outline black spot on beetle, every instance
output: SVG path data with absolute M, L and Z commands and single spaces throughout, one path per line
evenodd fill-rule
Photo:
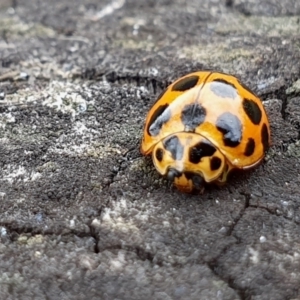
M 158 148 L 155 153 L 155 156 L 158 161 L 161 162 L 163 158 L 164 152 L 164 150 L 160 148 Z
M 253 138 L 249 138 L 245 149 L 244 154 L 246 156 L 250 156 L 254 153 L 255 147 L 255 142 Z
M 163 143 L 165 150 L 169 151 L 171 154 L 173 159 L 176 160 L 181 160 L 183 156 L 184 148 L 179 139 L 176 135 L 174 135 L 164 140 Z
M 201 190 L 201 187 L 202 189 L 204 183 L 204 179 L 198 174 L 193 172 L 187 171 L 183 173 L 188 180 L 191 180 L 193 184 L 193 188 L 197 191 Z
M 189 161 L 192 163 L 197 164 L 201 161 L 202 157 L 208 156 L 212 156 L 215 153 L 216 149 L 213 145 L 207 142 L 200 142 L 189 149 Z
M 181 119 L 183 123 L 185 126 L 185 131 L 192 131 L 204 122 L 206 115 L 206 111 L 204 107 L 203 107 L 198 103 L 193 103 L 185 106 L 182 111 L 181 115 Z
M 264 152 L 268 150 L 269 146 L 269 134 L 268 129 L 266 124 L 264 123 L 262 127 L 261 134 L 261 139 L 263 146 L 263 148 Z
M 184 173 L 185 177 L 189 180 L 191 180 L 195 175 L 199 175 L 198 174 L 193 172 L 187 171 L 185 172 Z
M 221 159 L 220 158 L 215 156 L 216 157 L 212 157 L 212 159 L 210 161 L 210 167 L 211 171 L 214 171 L 219 169 L 222 163 Z
M 172 88 L 172 91 L 180 91 L 182 92 L 192 88 L 197 85 L 198 79 L 199 81 L 199 76 L 197 75 L 191 75 L 193 76 L 186 77 L 180 80 L 176 83 L 174 85 Z
M 225 146 L 231 147 L 233 148 L 239 145 L 241 140 L 242 140 L 242 125 L 238 117 L 229 112 L 226 112 L 219 116 L 217 120 L 216 125 L 217 129 L 223 134 L 223 141 Z
M 152 115 L 148 125 L 147 131 L 150 136 L 157 136 L 159 133 L 163 125 L 164 124 L 169 121 L 169 120 L 171 117 L 171 112 L 168 106 L 168 104 L 164 104 L 166 105 L 159 106 L 156 110 Z
M 244 99 L 243 102 L 243 108 L 245 112 L 253 124 L 258 125 L 260 122 L 262 118 L 262 114 L 261 110 L 255 101 L 254 101 L 250 99 Z
M 236 89 L 234 85 L 230 83 L 225 80 L 220 79 L 216 79 L 210 83 L 210 87 L 211 91 L 219 97 L 226 98 L 230 98 L 234 99 L 236 98 L 238 94 Z

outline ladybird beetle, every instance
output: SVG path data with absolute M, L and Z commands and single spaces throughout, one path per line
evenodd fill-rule
M 222 184 L 226 182 L 229 172 L 234 169 L 249 169 L 259 164 L 262 160 L 270 144 L 270 128 L 268 119 L 261 100 L 235 77 L 231 75 L 217 72 L 199 71 L 184 76 L 168 86 L 166 90 L 162 92 L 150 110 L 146 118 L 141 149 L 143 155 L 152 155 L 153 162 L 158 172 L 162 175 L 173 181 L 175 186 L 183 192 L 204 192 L 203 182 Z

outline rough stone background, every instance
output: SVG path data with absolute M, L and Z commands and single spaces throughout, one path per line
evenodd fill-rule
M 204 0 L 198 1 L 172 0 L 101 0 L 27 0 L 0 0 L 0 7 L 0 295 L 0 299 L 270 299 L 300 299 L 300 140 L 300 2 L 296 0 Z M 235 74 L 260 95 L 270 116 L 273 144 L 263 165 L 251 172 L 234 176 L 225 188 L 210 187 L 202 197 L 180 194 L 167 182 L 159 177 L 150 160 L 139 155 L 139 147 L 145 115 L 158 94 L 174 79 L 189 72 L 207 68 Z

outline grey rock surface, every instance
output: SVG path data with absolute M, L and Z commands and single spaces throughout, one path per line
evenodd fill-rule
M 0 299 L 266 299 L 300 299 L 300 139 L 300 4 L 295 0 L 201 1 L 67 0 L 38 1 L 2 0 L 0 6 Z M 186 195 L 177 191 L 157 174 L 150 159 L 141 156 L 139 148 L 145 116 L 157 96 L 170 82 L 187 73 L 204 69 L 214 69 L 236 75 L 262 98 L 270 119 L 272 134 L 272 145 L 263 164 L 251 172 L 235 174 L 224 188 L 209 187 L 203 195 Z

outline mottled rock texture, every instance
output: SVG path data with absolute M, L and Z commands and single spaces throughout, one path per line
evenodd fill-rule
M 300 293 L 300 85 L 300 2 L 295 0 L 235 0 L 219 1 L 151 0 L 147 1 L 125 0 L 63 0 L 41 1 L 2 0 L 0 6 L 0 299 L 253 299 L 300 299 Z M 167 182 L 159 177 L 150 160 L 139 155 L 139 147 L 145 115 L 159 93 L 174 79 L 189 72 L 202 69 L 214 69 L 235 74 L 261 97 L 269 114 L 272 132 L 272 146 L 263 164 L 253 171 L 233 176 L 225 188 L 210 187 L 202 196 L 180 194 Z

